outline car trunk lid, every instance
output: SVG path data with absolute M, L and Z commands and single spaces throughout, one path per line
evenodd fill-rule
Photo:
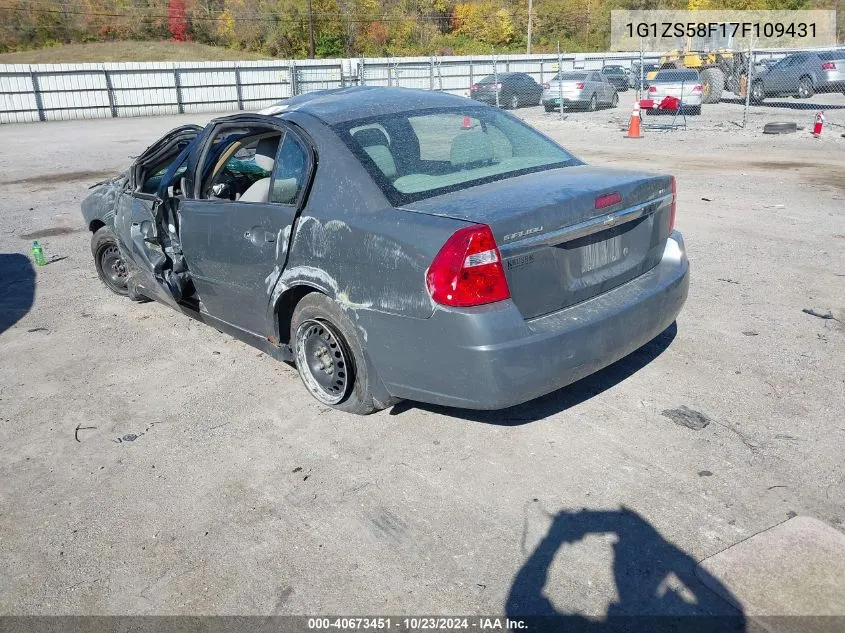
M 508 178 L 427 199 L 410 205 L 412 211 L 449 217 L 490 226 L 500 250 L 512 298 L 524 317 L 529 319 L 559 310 L 607 291 L 646 272 L 660 261 L 670 229 L 671 177 L 588 166 L 574 166 Z

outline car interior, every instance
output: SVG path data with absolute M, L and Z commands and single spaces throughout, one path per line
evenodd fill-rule
M 233 133 L 229 132 L 213 146 L 214 151 L 207 158 L 203 171 L 205 178 L 201 189 L 203 198 L 244 202 L 293 204 L 303 185 L 307 163 L 306 153 L 299 142 L 290 134 L 283 133 L 276 129 L 253 128 Z
M 380 122 L 356 126 L 349 129 L 353 144 L 359 148 L 374 168 L 373 173 L 401 193 L 416 193 L 516 170 L 568 159 L 557 146 L 539 140 L 533 132 L 527 132 L 517 123 L 503 117 L 490 120 L 450 112 L 444 113 L 386 118 Z

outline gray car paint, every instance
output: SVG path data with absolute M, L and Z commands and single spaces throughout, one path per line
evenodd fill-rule
M 380 403 L 398 396 L 474 408 L 495 408 L 521 402 L 564 385 L 629 353 L 671 324 L 686 297 L 688 266 L 679 234 L 667 240 L 665 190 L 668 180 L 635 173 L 576 166 L 541 175 L 557 187 L 524 187 L 514 178 L 452 194 L 420 201 L 405 209 L 392 208 L 368 172 L 329 125 L 366 116 L 438 107 L 461 110 L 466 100 L 436 93 L 398 89 L 357 88 L 333 91 L 296 103 L 274 118 L 238 114 L 224 120 L 290 126 L 314 147 L 315 168 L 309 194 L 298 208 L 278 213 L 267 230 L 275 236 L 273 246 L 257 245 L 265 251 L 251 278 L 248 270 L 240 272 L 251 293 L 247 302 L 239 292 L 215 298 L 215 310 L 179 296 L 160 274 L 161 260 L 138 233 L 143 218 L 162 213 L 156 202 L 128 190 L 125 179 L 101 184 L 82 204 L 87 223 L 106 221 L 117 205 L 119 221 L 115 227 L 121 249 L 136 270 L 159 287 L 145 289 L 143 293 L 231 334 L 281 359 L 292 359 L 284 318 L 305 288 L 322 292 L 337 302 L 355 322 Z M 425 285 L 425 271 L 443 244 L 458 228 L 479 222 L 491 224 L 505 258 L 523 248 L 535 248 L 537 236 L 526 235 L 506 246 L 504 237 L 527 227 L 504 205 L 490 205 L 490 192 L 514 192 L 526 210 L 548 208 L 541 222 L 552 222 L 554 206 L 569 203 L 570 210 L 554 228 L 575 227 L 589 215 L 586 202 L 609 188 L 641 192 L 653 207 L 645 221 L 660 224 L 658 256 L 644 274 L 599 289 L 599 295 L 537 318 L 525 318 L 518 298 L 476 308 L 454 309 L 433 304 Z M 199 235 L 204 229 L 200 211 L 208 200 L 183 203 L 178 216 Z M 547 280 L 541 274 L 534 283 L 528 275 L 520 283 L 520 295 L 543 297 Z M 189 269 L 201 240 L 183 239 L 181 245 L 160 234 L 173 250 L 184 246 Z M 217 268 L 219 289 L 236 281 L 225 265 Z M 245 306 L 264 306 L 263 317 L 241 315 Z M 208 127 L 198 145 L 209 142 Z M 608 217 L 625 210 L 609 208 Z

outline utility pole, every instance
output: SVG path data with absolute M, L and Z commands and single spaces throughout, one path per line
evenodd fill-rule
M 533 0 L 528 0 L 528 11 L 527 34 L 527 54 L 531 54 L 532 42 L 532 24 L 533 4 Z
M 312 5 L 312 0 L 308 0 L 307 6 L 308 10 L 308 17 L 309 39 L 309 58 L 314 59 L 315 57 L 315 50 L 314 27 Z

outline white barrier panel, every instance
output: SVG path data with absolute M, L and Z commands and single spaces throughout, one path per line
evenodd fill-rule
M 640 53 L 613 53 L 517 55 L 385 58 L 364 58 L 313 60 L 270 60 L 246 62 L 175 62 L 25 65 L 0 65 L 0 123 L 10 123 L 104 117 L 147 116 L 179 113 L 245 110 L 254 111 L 291 96 L 317 90 L 356 85 L 397 86 L 466 95 L 473 83 L 495 72 L 526 72 L 540 83 L 550 80 L 557 71 L 559 62 L 563 70 L 597 70 L 608 64 L 618 64 L 629 67 L 640 59 Z M 755 51 L 755 55 L 779 58 L 792 51 Z M 660 53 L 649 52 L 643 56 L 646 63 L 656 63 Z

